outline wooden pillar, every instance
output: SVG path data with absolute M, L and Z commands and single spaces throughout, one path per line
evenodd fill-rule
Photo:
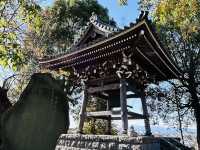
M 126 85 L 126 81 L 123 77 L 121 80 L 120 78 L 120 97 L 121 111 L 122 127 L 122 132 L 123 134 L 127 134 L 128 126 L 128 120 L 127 111 L 127 107 L 126 92 L 127 92 Z
M 146 99 L 144 93 L 145 92 L 141 92 L 141 103 L 142 101 L 143 114 L 145 117 L 144 121 L 146 133 L 144 134 L 148 136 L 152 135 L 150 125 L 149 116 L 147 108 Z
M 111 127 L 112 129 L 111 124 L 111 116 L 108 116 L 107 123 L 107 134 L 109 135 L 113 134 L 111 132 Z M 107 99 L 107 106 L 106 110 L 109 111 L 110 109 L 110 99 Z
M 85 83 L 84 83 L 83 87 L 84 91 L 83 96 L 83 100 L 80 113 L 79 118 L 79 120 L 78 133 L 82 134 L 83 132 L 83 128 L 85 119 L 86 115 L 85 117 L 87 103 L 88 99 L 87 87 Z

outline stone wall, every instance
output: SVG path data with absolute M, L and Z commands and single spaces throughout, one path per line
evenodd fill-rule
M 50 74 L 34 74 L 31 79 L 28 85 L 20 97 L 19 101 L 7 112 L 3 116 L 2 128 L 3 136 L 3 145 L 2 149 L 5 150 L 55 150 L 56 142 L 61 133 L 67 133 L 68 128 L 69 124 L 68 107 L 67 101 L 62 88 L 58 81 L 52 78 Z
M 101 135 L 82 135 L 66 134 L 62 134 L 59 139 L 57 143 L 56 150 L 160 150 L 160 140 L 159 138 L 151 137 L 140 136 L 140 137 L 117 136 Z

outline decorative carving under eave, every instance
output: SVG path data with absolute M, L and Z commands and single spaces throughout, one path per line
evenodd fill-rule
M 134 62 L 132 57 L 134 53 L 126 51 L 126 54 L 124 50 L 121 54 L 122 57 L 119 56 L 119 57 L 112 59 L 104 61 L 98 64 L 91 64 L 82 68 L 74 68 L 74 75 L 78 78 L 77 81 L 79 81 L 82 79 L 86 80 L 102 78 L 106 77 L 113 76 L 113 75 L 119 78 L 133 79 L 134 80 L 141 85 L 145 85 L 149 80 L 149 76 L 146 71 L 143 70 L 138 64 Z
M 149 79 L 149 76 L 146 71 L 142 69 L 139 65 L 134 62 L 132 58 L 133 54 L 133 52 L 132 52 L 128 54 L 126 54 L 123 50 L 122 55 L 123 57 L 121 65 L 117 68 L 116 73 L 119 78 L 133 79 L 134 80 L 140 84 L 141 85 L 143 85 L 147 83 Z
M 102 78 L 108 76 L 109 76 L 115 73 L 116 69 L 116 66 L 119 65 L 120 61 L 121 60 L 114 59 L 116 60 L 112 60 L 102 61 L 104 62 L 97 64 L 99 65 L 92 65 L 92 64 L 87 66 L 83 68 L 75 68 L 74 66 L 73 70 L 74 68 L 74 74 L 76 77 L 81 79 L 82 78 L 92 79 L 97 78 Z

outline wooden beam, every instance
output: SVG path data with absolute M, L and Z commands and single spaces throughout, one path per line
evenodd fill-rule
M 142 119 L 144 118 L 142 118 L 131 116 L 128 115 L 127 118 L 130 120 L 134 120 L 139 119 L 137 120 Z M 120 116 L 112 116 L 112 118 L 111 116 L 112 120 L 121 120 Z
M 92 96 L 97 97 L 104 100 L 108 100 L 109 98 L 110 97 L 99 93 L 92 94 L 94 95 Z M 135 94 L 130 94 L 128 95 L 127 96 L 127 100 L 131 100 L 130 99 L 132 100 L 134 98 L 139 98 L 141 97 Z M 120 98 L 118 96 L 118 98 L 116 100 Z
M 104 100 L 108 100 L 109 96 L 104 95 L 101 93 L 96 93 L 91 96 L 97 97 Z
M 112 112 L 110 111 L 100 111 L 96 112 L 87 112 L 86 115 L 88 117 L 96 117 L 100 116 L 104 117 L 107 116 L 111 116 L 112 114 Z
M 128 115 L 136 119 L 145 119 L 145 116 L 144 115 L 133 112 L 128 112 Z
M 112 115 L 120 115 L 121 114 L 121 110 L 112 110 Z
M 100 119 L 107 120 L 109 116 L 91 116 L 87 118 L 91 118 Z M 136 120 L 143 119 L 143 118 L 133 116 L 129 115 L 126 117 L 131 120 L 133 120 L 131 119 L 135 120 L 138 119 Z M 121 120 L 121 116 L 119 115 L 117 116 L 112 116 L 110 117 L 112 121 L 113 120 Z
M 132 98 L 141 98 L 136 94 L 128 94 L 127 97 L 127 99 Z
M 114 76 L 105 77 L 96 79 L 92 79 L 88 81 L 88 85 L 90 86 L 95 85 L 101 85 L 102 81 L 104 83 L 102 84 L 107 84 L 108 82 L 111 83 L 109 82 L 114 82 L 118 81 L 119 83 L 119 80 L 116 75 L 112 75 Z
M 101 117 L 109 116 L 120 115 L 121 111 L 122 110 L 117 110 L 115 111 L 104 111 L 90 112 L 85 113 L 85 116 L 90 117 L 94 117 L 103 116 Z M 146 117 L 144 115 L 129 111 L 126 113 L 130 116 L 137 118 L 143 119 Z
M 109 96 L 101 94 L 102 93 L 94 93 L 93 96 L 96 97 L 106 100 L 109 99 Z M 127 99 L 135 98 L 139 98 L 141 97 L 136 94 L 128 94 L 127 97 Z
M 111 90 L 115 90 L 120 88 L 120 84 L 118 83 L 113 83 L 115 84 L 110 84 L 102 86 L 95 87 L 91 87 L 88 89 L 88 93 L 92 94 L 95 93 L 106 91 Z

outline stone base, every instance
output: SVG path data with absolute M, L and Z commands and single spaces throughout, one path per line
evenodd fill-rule
M 177 148 L 174 144 L 169 142 L 169 139 L 173 140 L 179 142 L 173 138 L 165 138 L 149 136 L 140 136 L 136 137 L 122 136 L 101 135 L 89 135 L 69 134 L 62 134 L 59 138 L 57 143 L 56 150 L 162 150 L 173 150 Z

